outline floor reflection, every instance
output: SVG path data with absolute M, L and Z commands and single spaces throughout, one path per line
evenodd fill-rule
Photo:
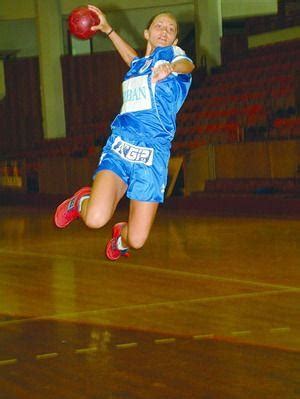
M 89 230 L 78 221 L 65 230 L 58 230 L 53 226 L 52 211 L 0 206 L 0 399 L 78 399 L 154 399 L 234 399 L 299 398 L 300 360 L 300 220 L 264 218 L 205 217 L 161 209 L 148 242 L 143 250 L 133 252 L 131 257 L 113 263 L 105 259 L 104 250 L 113 222 L 126 216 L 122 209 L 106 228 L 98 231 Z

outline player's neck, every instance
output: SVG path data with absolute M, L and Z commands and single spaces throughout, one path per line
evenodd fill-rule
M 146 53 L 145 51 L 145 56 L 148 56 L 152 54 L 152 53 L 155 49 L 154 45 L 153 47 L 149 42 L 147 42 Z

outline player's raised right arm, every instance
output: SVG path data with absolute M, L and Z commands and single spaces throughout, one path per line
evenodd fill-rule
M 100 24 L 92 27 L 91 30 L 99 30 L 108 35 L 116 49 L 119 53 L 122 58 L 129 67 L 134 58 L 137 57 L 137 53 L 118 33 L 114 31 L 112 27 L 108 22 L 104 13 L 98 8 L 89 4 L 88 8 L 93 11 L 97 14 L 100 20 Z

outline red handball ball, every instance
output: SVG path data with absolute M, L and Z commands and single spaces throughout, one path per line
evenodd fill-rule
M 92 26 L 99 25 L 100 21 L 98 15 L 87 7 L 82 6 L 74 9 L 69 16 L 68 20 L 70 32 L 76 37 L 80 39 L 85 40 L 89 39 L 97 33 L 97 31 L 90 30 Z

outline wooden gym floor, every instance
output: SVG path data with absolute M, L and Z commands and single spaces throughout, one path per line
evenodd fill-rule
M 52 209 L 35 209 L 27 207 L 1 207 L 0 208 L 0 399 L 222 399 L 300 399 L 300 220 L 291 218 L 231 217 L 202 216 L 178 210 L 174 212 L 163 207 L 159 212 L 151 236 L 144 249 L 133 253 L 131 257 L 113 263 L 105 259 L 103 252 L 113 222 L 126 218 L 125 210 L 119 210 L 111 224 L 100 231 L 89 230 L 77 221 L 65 230 L 57 230 L 52 223 Z

